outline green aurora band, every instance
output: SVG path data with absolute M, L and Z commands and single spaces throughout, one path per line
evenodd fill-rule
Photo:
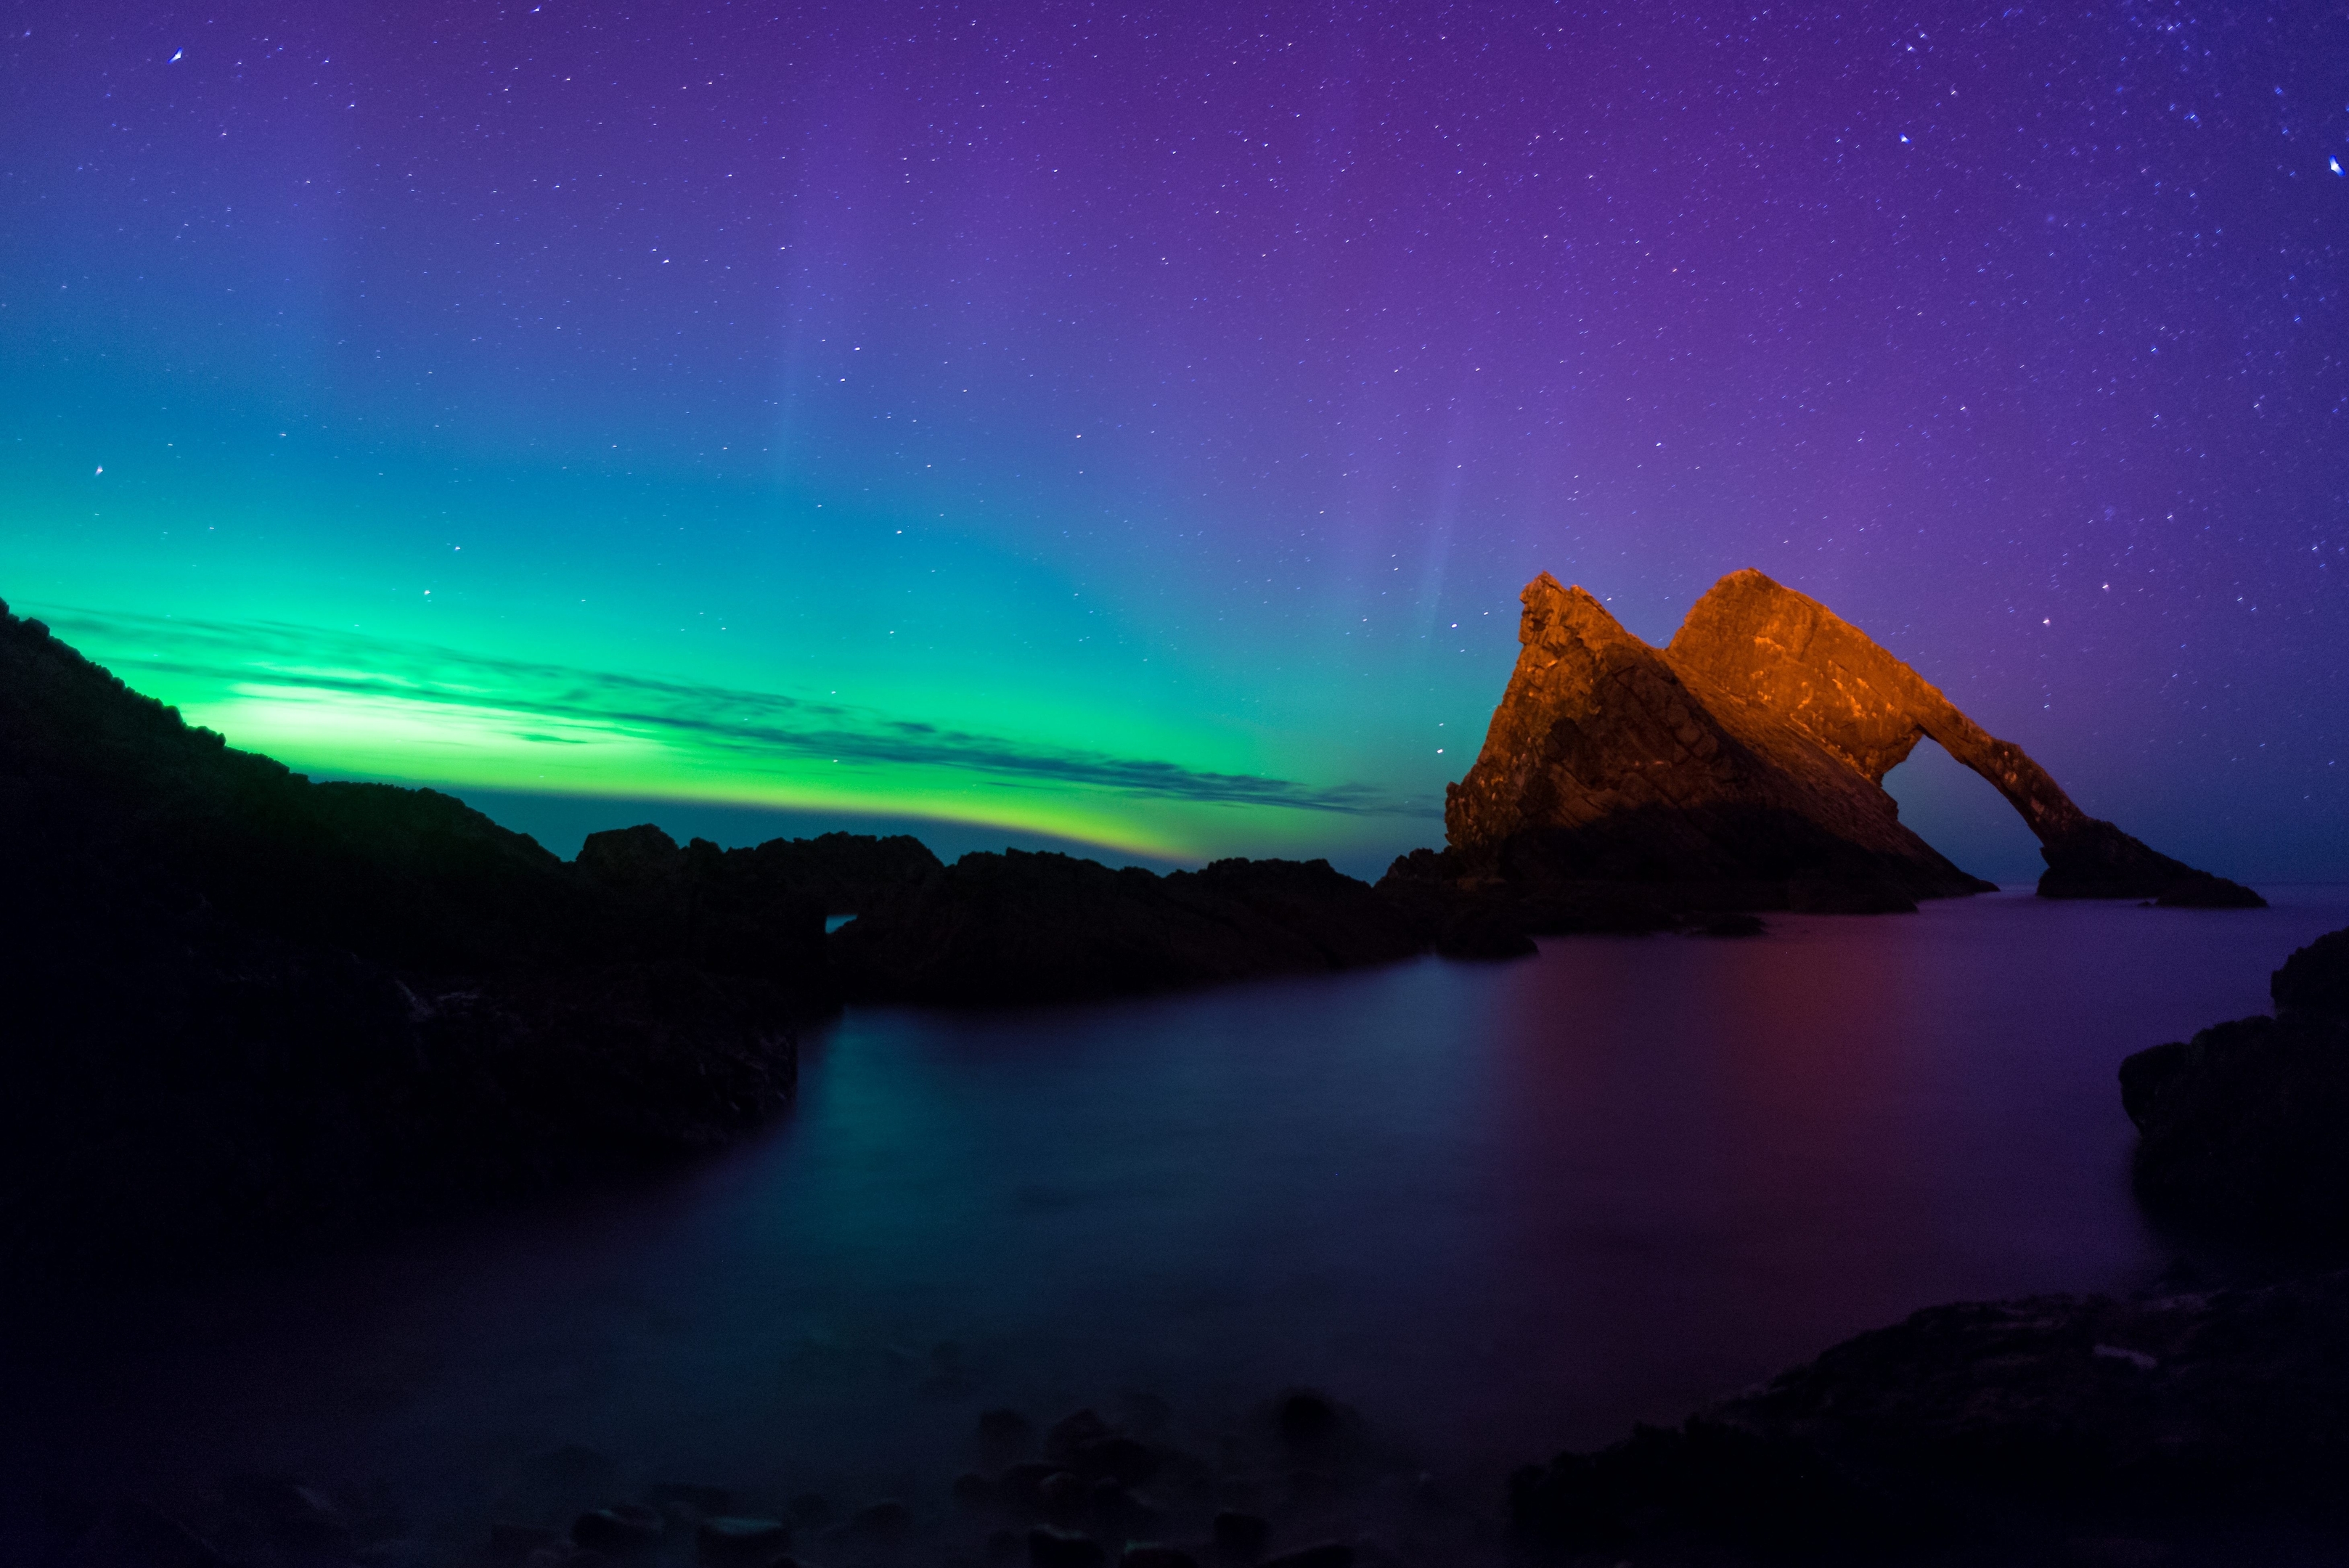
M 952 729 L 840 702 L 584 668 L 479 656 L 431 644 L 267 621 L 222 622 L 57 608 L 47 611 L 54 629 L 131 682 L 239 744 L 329 774 L 427 781 L 443 786 L 742 805 L 993 824 L 1170 858 L 1195 857 L 1235 835 L 1234 813 L 1256 819 L 1259 835 L 1278 837 L 1279 819 L 1297 813 L 1382 815 L 1401 807 L 1362 785 L 1312 787 L 1261 774 L 1209 771 L 1009 734 Z

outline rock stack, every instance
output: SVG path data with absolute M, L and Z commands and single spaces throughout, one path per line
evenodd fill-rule
M 2259 895 L 2155 852 L 2110 824 L 2088 817 L 2020 747 L 1992 737 L 1907 666 L 1819 603 L 1748 569 L 1726 576 L 1701 598 L 1668 647 L 1656 649 L 1625 630 L 1592 595 L 1540 575 L 1524 589 L 1520 656 L 1475 765 L 1447 794 L 1445 856 L 1396 865 L 1395 878 L 1504 889 L 1539 920 L 1546 909 L 1570 923 L 1606 889 L 1641 888 L 1658 911 L 1776 909 L 1869 911 L 1913 909 L 1915 900 L 1987 890 L 1904 826 L 1880 781 L 1929 736 L 2001 791 L 2043 844 L 2043 897 L 2129 898 L 2174 904 L 2258 906 Z

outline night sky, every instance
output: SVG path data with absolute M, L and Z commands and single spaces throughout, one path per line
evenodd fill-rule
M 1750 565 L 1828 603 L 2048 767 L 2085 808 L 2194 863 L 2248 878 L 2349 878 L 2349 14 L 2341 6 L 1683 6 L 590 5 L 9 5 L 0 67 L 0 597 L 229 739 L 320 774 L 438 784 L 541 834 L 735 806 L 741 829 L 939 820 L 950 842 L 1073 839 L 1149 858 L 1326 853 L 1357 872 L 1440 835 L 1441 786 L 1465 770 L 1515 657 L 1516 591 L 1538 570 L 1588 587 L 1653 642 L 1717 576 Z M 1893 776 L 1912 822 L 1973 870 L 2027 875 L 2031 845 L 1989 789 L 1935 755 Z

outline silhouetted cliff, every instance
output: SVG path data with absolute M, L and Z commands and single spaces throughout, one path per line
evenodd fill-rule
M 689 909 L 573 867 L 444 794 L 375 784 L 315 784 L 267 758 L 233 750 L 0 607 L 0 992 L 9 1013 L 0 1040 L 10 1091 L 0 1098 L 0 1254 L 119 1263 L 332 1231 L 717 1142 L 788 1101 L 795 1079 L 795 1022 L 833 1002 L 822 947 L 823 904 L 747 869 Z
M 811 901 L 827 914 L 855 914 L 876 906 L 943 868 L 929 848 L 907 835 L 883 838 L 833 831 L 812 839 L 774 839 L 750 848 L 723 850 L 706 840 L 694 840 L 682 850 L 656 826 L 645 825 L 589 835 L 576 860 L 583 873 L 600 886 L 652 900 L 688 927 L 746 919 L 759 926 L 791 918 L 789 911 Z

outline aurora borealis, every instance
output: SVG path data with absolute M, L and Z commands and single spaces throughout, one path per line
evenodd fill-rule
M 16 5 L 0 64 L 0 597 L 197 721 L 309 770 L 494 792 L 524 828 L 533 794 L 602 797 L 615 823 L 678 802 L 787 808 L 807 822 L 930 819 L 1182 860 L 1229 853 L 1327 854 L 1357 872 L 1440 835 L 1442 785 L 1465 770 L 1515 654 L 1516 589 L 1540 569 L 1590 587 L 1653 642 L 1722 572 L 1750 565 L 1826 602 L 2046 765 L 2082 805 L 2191 862 L 2247 877 L 2349 877 L 2349 381 L 2341 296 L 2349 202 L 2349 25 L 2336 9 L 1889 7 L 1835 19 L 1790 8 L 572 5 L 429 8 Z M 1920 760 L 1894 779 L 1921 832 L 1986 875 L 2027 871 L 2028 842 L 1985 786 Z

